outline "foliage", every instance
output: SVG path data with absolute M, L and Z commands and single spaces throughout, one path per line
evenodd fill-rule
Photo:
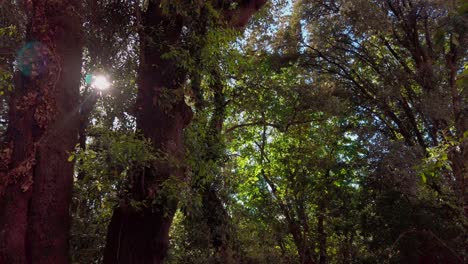
M 13 88 L 13 63 L 16 51 L 18 50 L 21 45 L 24 28 L 25 28 L 24 13 L 15 1 L 3 1 L 0 10 L 0 140 L 2 140 L 7 126 L 8 119 L 7 117 L 8 105 L 7 101 L 9 92 L 11 92 Z
M 75 181 L 74 195 L 72 206 L 73 225 L 71 241 L 72 253 L 72 261 L 79 263 L 98 263 L 101 259 L 105 243 L 106 229 L 110 219 L 114 205 L 119 201 L 120 190 L 124 184 L 133 166 L 146 167 L 151 166 L 158 158 L 152 150 L 149 143 L 145 140 L 131 132 L 111 131 L 101 128 L 94 128 L 90 132 L 87 149 L 77 148 L 76 152 L 70 155 L 69 161 L 75 160 L 77 165 L 77 177 Z
M 178 89 L 163 89 L 160 102 L 170 114 L 174 101 L 184 98 L 194 113 L 193 120 L 185 131 L 185 162 L 171 165 L 186 170 L 185 179 L 169 178 L 158 191 L 171 200 L 180 200 L 171 231 L 171 246 L 167 263 L 461 263 L 466 260 L 466 192 L 468 108 L 467 77 L 467 5 L 462 1 L 422 0 L 400 1 L 351 0 L 324 1 L 320 0 L 292 1 L 276 0 L 269 3 L 242 34 L 226 27 L 222 12 L 216 6 L 217 1 L 161 1 L 167 15 L 182 19 L 185 25 L 180 43 L 173 45 L 163 57 L 175 61 L 187 81 Z M 138 109 L 134 108 L 136 95 L 141 14 L 146 5 L 137 1 L 99 1 L 84 2 L 85 44 L 83 74 L 106 73 L 112 77 L 112 89 L 97 93 L 83 82 L 82 100 L 79 112 L 82 117 L 81 143 L 68 160 L 77 164 L 72 209 L 71 257 L 74 263 L 101 263 L 107 227 L 114 208 L 122 197 L 127 197 L 137 209 L 159 202 L 156 198 L 136 202 L 125 190 L 132 182 L 132 171 L 154 167 L 169 158 L 150 147 L 152 143 L 142 137 L 136 129 L 135 119 Z M 0 29 L 0 52 L 8 46 L 9 55 L 0 57 L 0 136 L 7 127 L 7 92 L 12 86 L 14 51 L 19 50 L 24 24 L 21 16 L 6 16 L 1 6 Z M 151 43 L 159 46 L 163 40 L 158 28 L 152 28 Z M 235 11 L 242 2 L 231 0 L 227 10 Z M 11 7 L 18 8 L 14 1 L 6 1 Z

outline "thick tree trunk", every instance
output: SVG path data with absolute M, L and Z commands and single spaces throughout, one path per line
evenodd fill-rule
M 146 138 L 150 139 L 154 148 L 167 155 L 167 159 L 160 161 L 154 168 L 142 170 L 135 168 L 129 189 L 130 199 L 138 202 L 157 200 L 157 204 L 139 209 L 133 208 L 127 198 L 115 209 L 109 228 L 104 258 L 104 263 L 162 263 L 166 255 L 169 244 L 169 230 L 178 201 L 173 197 L 168 197 L 161 192 L 163 183 L 171 177 L 182 180 L 184 172 L 181 166 L 184 153 L 183 138 L 183 130 L 191 118 L 191 109 L 185 104 L 182 86 L 186 74 L 185 70 L 178 68 L 173 59 L 164 59 L 163 55 L 170 51 L 170 46 L 177 46 L 180 41 L 182 26 L 180 19 L 163 14 L 159 1 L 150 1 L 145 16 L 145 28 L 141 38 L 140 62 L 137 103 L 137 127 Z M 156 36 L 154 33 L 156 29 L 160 29 Z
M 175 205 L 165 210 L 161 208 L 152 212 L 146 209 L 140 211 L 129 206 L 120 205 L 116 210 L 115 208 L 109 228 L 107 242 L 104 257 L 104 263 L 162 263 L 166 255 L 169 244 L 169 230 L 175 210 Z
M 191 120 L 192 113 L 189 107 L 184 102 L 183 84 L 187 76 L 186 70 L 178 67 L 174 59 L 164 57 L 170 51 L 181 44 L 183 22 L 181 17 L 164 13 L 161 1 L 149 1 L 142 23 L 144 27 L 140 36 L 140 60 L 137 102 L 136 108 L 137 116 L 137 127 L 146 138 L 150 139 L 155 149 L 165 154 L 168 158 L 160 161 L 154 167 L 142 170 L 135 167 L 128 192 L 129 197 L 124 198 L 120 204 L 114 211 L 109 227 L 104 259 L 104 263 L 136 263 L 140 264 L 153 263 L 163 263 L 169 244 L 169 230 L 177 205 L 176 197 L 168 196 L 163 190 L 164 183 L 172 177 L 183 181 L 184 171 L 182 164 L 184 155 L 183 130 Z M 241 8 L 248 7 L 249 18 L 262 4 L 252 4 L 259 1 L 242 1 Z M 158 201 L 148 206 L 136 209 L 130 204 L 135 201 L 147 204 L 148 201 Z M 238 27 L 246 18 L 235 22 L 234 27 Z
M 77 141 L 78 123 L 78 107 L 81 60 L 81 24 L 79 16 L 79 1 L 54 1 L 36 0 L 28 2 L 29 20 L 26 45 L 19 53 L 15 90 L 10 98 L 9 117 L 10 122 L 7 133 L 7 139 L 2 149 L 0 163 L 0 263 L 68 263 L 69 208 L 73 178 L 73 164 L 67 160 Z

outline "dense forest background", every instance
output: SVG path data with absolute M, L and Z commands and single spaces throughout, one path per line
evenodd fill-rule
M 461 0 L 377 0 L 167 1 L 143 0 L 27 1 L 0 0 L 0 216 L 0 263 L 363 263 L 467 263 L 468 196 L 465 189 L 468 175 L 468 67 L 467 54 L 468 2 Z M 99 89 L 93 80 L 106 77 L 110 83 L 109 89 Z

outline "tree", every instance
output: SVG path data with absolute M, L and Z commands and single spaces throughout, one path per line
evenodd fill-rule
M 137 127 L 147 139 L 151 141 L 154 149 L 162 153 L 163 158 L 157 161 L 149 168 L 136 168 L 131 174 L 129 181 L 128 196 L 123 198 L 119 205 L 114 211 L 109 228 L 104 263 L 161 263 L 165 258 L 169 244 L 169 230 L 177 205 L 177 193 L 168 193 L 168 188 L 163 188 L 170 182 L 184 181 L 185 169 L 183 163 L 184 154 L 183 131 L 190 121 L 193 111 L 185 104 L 183 85 L 186 80 L 187 71 L 171 55 L 172 50 L 184 44 L 184 30 L 195 30 L 184 26 L 184 10 L 200 10 L 204 8 L 219 8 L 225 20 L 233 27 L 242 28 L 251 16 L 267 1 L 235 1 L 227 7 L 222 1 L 193 6 L 162 1 L 150 1 L 142 12 L 140 39 L 140 63 L 138 73 L 138 92 L 136 106 Z M 133 207 L 132 202 L 141 204 L 140 208 Z
M 21 9 L 18 1 L 5 1 L 0 10 L 0 137 L 2 144 L 0 163 L 0 263 L 67 263 L 67 220 L 71 178 L 75 179 L 72 203 L 71 261 L 82 263 L 394 263 L 466 263 L 466 200 L 465 185 L 467 162 L 466 17 L 467 5 L 457 0 L 403 0 L 399 1 L 347 0 L 271 1 L 244 32 L 244 27 L 266 0 L 200 1 L 131 1 L 87 0 L 81 3 L 37 0 L 26 2 L 25 12 L 9 12 Z M 92 89 L 89 74 L 107 74 L 113 85 L 106 91 Z M 18 71 L 13 89 L 13 70 Z M 84 73 L 79 90 L 79 72 Z
M 133 147 L 147 146 L 142 142 L 136 140 L 133 136 L 134 125 L 132 111 L 136 95 L 135 77 L 137 56 L 137 36 L 134 12 L 138 7 L 135 1 L 124 1 L 88 0 L 83 2 L 83 22 L 84 40 L 82 88 L 80 92 L 80 108 L 79 145 L 75 153 L 70 154 L 75 163 L 75 178 L 71 209 L 72 225 L 70 242 L 71 262 L 90 263 L 101 263 L 106 239 L 106 229 L 112 213 L 112 208 L 116 201 L 116 192 L 120 188 L 123 176 L 126 172 L 126 164 L 142 164 L 132 152 Z M 111 84 L 106 90 L 97 89 L 93 83 L 94 78 L 99 75 L 107 78 Z M 125 145 L 120 144 L 125 139 Z M 140 154 L 147 152 L 140 150 Z
M 466 44 L 466 7 L 459 1 L 422 1 L 305 1 L 300 15 L 304 22 L 305 39 L 300 44 L 304 58 L 302 65 L 334 80 L 335 93 L 351 101 L 360 117 L 361 125 L 366 128 L 360 133 L 366 141 L 372 156 L 373 173 L 364 184 L 370 197 L 368 205 L 373 204 L 375 212 L 388 228 L 383 232 L 366 228 L 380 238 L 374 245 L 387 241 L 390 248 L 393 243 L 398 243 L 399 256 L 389 255 L 388 250 L 382 249 L 380 257 L 395 258 L 395 262 L 435 262 L 437 258 L 449 262 L 460 261 L 463 252 L 459 243 L 466 236 L 449 232 L 448 227 L 466 231 L 466 202 L 465 185 L 466 169 L 467 93 L 463 87 L 466 56 L 466 49 L 461 48 Z M 437 213 L 439 207 L 445 208 L 442 201 L 448 201 L 452 210 Z M 399 220 L 389 221 L 392 215 L 398 215 Z M 427 218 L 440 225 L 428 224 Z M 390 236 L 383 238 L 383 234 Z
M 294 260 L 300 263 L 321 263 L 347 261 L 356 256 L 362 242 L 355 237 L 356 220 L 359 216 L 357 212 L 359 176 L 365 175 L 360 155 L 364 155 L 359 143 L 350 139 L 348 134 L 352 133 L 353 117 L 346 113 L 348 106 L 320 89 L 320 76 L 314 76 L 314 82 L 310 83 L 310 75 L 296 64 L 282 64 L 281 68 L 272 67 L 272 62 L 278 54 L 266 53 L 263 59 L 254 58 L 254 71 L 248 71 L 246 65 L 242 67 L 243 73 L 238 80 L 238 85 L 249 91 L 234 111 L 241 122 L 231 126 L 227 131 L 231 139 L 230 150 L 235 153 L 234 164 L 231 169 L 234 175 L 230 176 L 239 182 L 234 203 L 241 203 L 241 207 L 232 210 L 255 223 L 257 232 L 263 228 L 274 234 L 265 249 L 280 248 L 279 252 L 269 253 L 281 255 L 275 258 L 280 263 L 289 263 Z M 335 109 L 331 110 L 328 104 L 333 104 Z M 269 262 L 261 259 L 260 263 Z M 293 255 L 289 250 L 293 247 Z
M 0 204 L 0 262 L 9 263 L 68 263 L 69 207 L 71 196 L 73 177 L 73 163 L 68 161 L 69 154 L 77 143 L 78 123 L 78 109 L 82 43 L 82 37 L 80 15 L 81 5 L 76 1 L 37 1 L 24 2 L 28 21 L 26 32 L 26 43 L 18 54 L 15 87 L 9 99 L 8 128 L 2 149 L 0 163 L 0 194 L 2 198 Z

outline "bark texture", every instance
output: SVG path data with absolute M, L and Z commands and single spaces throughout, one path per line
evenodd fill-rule
M 68 263 L 69 206 L 71 199 L 73 176 L 73 163 L 66 161 L 78 140 L 78 107 L 81 60 L 81 23 L 79 15 L 79 1 L 54 1 L 36 0 L 27 2 L 28 23 L 26 45 L 19 51 L 17 61 L 19 70 L 16 75 L 15 90 L 10 98 L 9 123 L 6 142 L 3 143 L 0 161 L 0 263 Z

